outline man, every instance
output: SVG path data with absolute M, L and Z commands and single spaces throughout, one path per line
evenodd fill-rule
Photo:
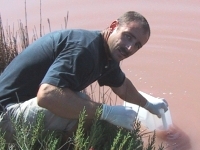
M 0 125 L 4 129 L 9 132 L 8 137 L 12 136 L 13 131 L 8 122 L 8 118 L 13 117 L 17 119 L 21 111 L 25 119 L 34 122 L 35 113 L 39 110 L 45 111 L 45 129 L 63 131 L 70 131 L 75 125 L 81 111 L 85 108 L 87 115 L 87 119 L 94 119 L 96 109 L 102 105 L 83 96 L 84 95 L 79 92 L 95 81 L 101 86 L 105 85 L 110 87 L 120 98 L 128 102 L 134 103 L 143 107 L 160 118 L 159 108 L 163 108 L 166 112 L 168 103 L 164 100 L 160 99 L 154 102 L 149 102 L 139 93 L 131 82 L 124 74 L 120 68 L 119 63 L 124 59 L 132 55 L 145 45 L 150 36 L 150 28 L 146 19 L 140 14 L 133 11 L 129 11 L 124 14 L 103 31 L 88 31 L 79 29 L 73 30 L 63 30 L 50 33 L 42 37 L 30 45 L 9 64 L 0 77 L 0 96 L 1 104 L 5 110 L 5 114 Z M 103 103 L 103 111 L 100 119 L 105 120 L 115 125 L 123 127 L 132 130 L 136 114 L 132 109 L 122 106 L 110 106 Z

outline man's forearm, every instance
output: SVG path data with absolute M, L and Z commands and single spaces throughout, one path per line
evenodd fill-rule
M 121 87 L 116 88 L 112 88 L 112 89 L 114 92 L 116 94 L 122 99 L 128 102 L 136 104 L 140 106 L 144 107 L 147 101 L 137 90 L 128 78 L 127 77 Z
M 83 109 L 84 108 L 86 109 L 87 119 L 91 119 L 95 117 L 95 114 L 96 110 L 101 104 L 94 102 L 85 98 L 80 97 L 77 93 L 74 92 L 67 88 L 58 88 L 54 86 L 47 84 L 42 84 L 39 90 L 37 95 L 38 105 L 45 108 L 49 110 L 55 114 L 61 117 L 65 118 L 74 119 L 78 119 L 80 113 Z

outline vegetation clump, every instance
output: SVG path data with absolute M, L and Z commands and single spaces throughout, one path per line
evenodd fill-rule
M 37 118 L 35 123 L 31 124 L 23 119 L 22 113 L 17 120 L 12 119 L 13 128 L 14 128 L 16 132 L 14 136 L 14 143 L 6 143 L 4 137 L 5 133 L 0 132 L 0 150 L 8 149 L 17 150 L 36 150 L 34 149 L 43 150 L 102 150 L 155 150 L 156 146 L 155 145 L 155 132 L 151 136 L 149 132 L 148 143 L 144 145 L 143 138 L 145 134 L 140 131 L 141 125 L 139 121 L 137 120 L 134 125 L 134 130 L 130 131 L 120 127 L 115 126 L 105 121 L 99 120 L 101 113 L 102 109 L 98 108 L 96 112 L 96 116 L 94 120 L 90 129 L 86 131 L 84 128 L 85 119 L 86 115 L 86 111 L 85 109 L 80 113 L 78 127 L 76 131 L 73 136 L 68 139 L 64 144 L 61 141 L 62 135 L 53 131 L 45 131 L 43 128 L 44 124 L 43 120 L 45 116 L 42 111 L 37 113 Z M 162 150 L 165 148 L 161 145 L 157 150 Z

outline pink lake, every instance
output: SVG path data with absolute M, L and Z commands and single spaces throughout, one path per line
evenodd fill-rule
M 67 28 L 73 28 L 96 29 L 100 30 L 106 28 L 113 21 L 119 17 L 123 13 L 129 10 L 133 10 L 139 12 L 145 16 L 149 23 L 151 28 L 151 37 L 147 44 L 138 52 L 133 56 L 122 62 L 122 70 L 126 73 L 127 77 L 131 79 L 137 89 L 143 91 L 156 97 L 163 97 L 168 101 L 175 130 L 179 132 L 179 147 L 173 147 L 177 150 L 199 150 L 200 146 L 200 98 L 199 94 L 200 90 L 200 31 L 200 1 L 196 0 L 170 0 L 166 1 L 152 0 L 145 1 L 133 0 L 116 1 L 112 0 L 108 1 L 76 0 L 71 1 L 69 0 L 42 0 L 42 22 L 43 34 L 49 32 L 49 26 L 47 20 L 49 17 L 51 24 L 51 31 L 63 28 L 65 27 L 64 18 L 69 13 Z M 23 0 L 13 1 L 0 0 L 0 12 L 4 27 L 9 25 L 18 29 L 19 20 L 25 25 L 25 4 Z M 39 36 L 40 20 L 40 1 L 26 1 L 28 18 L 27 22 L 30 35 L 32 35 L 35 28 L 37 29 L 37 33 Z M 159 133 L 157 142 L 166 141 L 163 137 L 164 133 Z M 118 103 L 123 103 L 120 99 Z

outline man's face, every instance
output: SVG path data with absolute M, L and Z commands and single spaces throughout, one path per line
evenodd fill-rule
M 118 62 L 132 55 L 136 52 L 148 41 L 149 37 L 149 32 L 145 33 L 142 27 L 140 22 L 134 21 L 133 21 L 128 24 L 124 24 L 120 26 L 119 26 L 117 21 L 116 21 L 112 23 L 110 27 L 112 32 L 109 37 L 108 40 L 108 44 L 110 51 L 111 57 Z

